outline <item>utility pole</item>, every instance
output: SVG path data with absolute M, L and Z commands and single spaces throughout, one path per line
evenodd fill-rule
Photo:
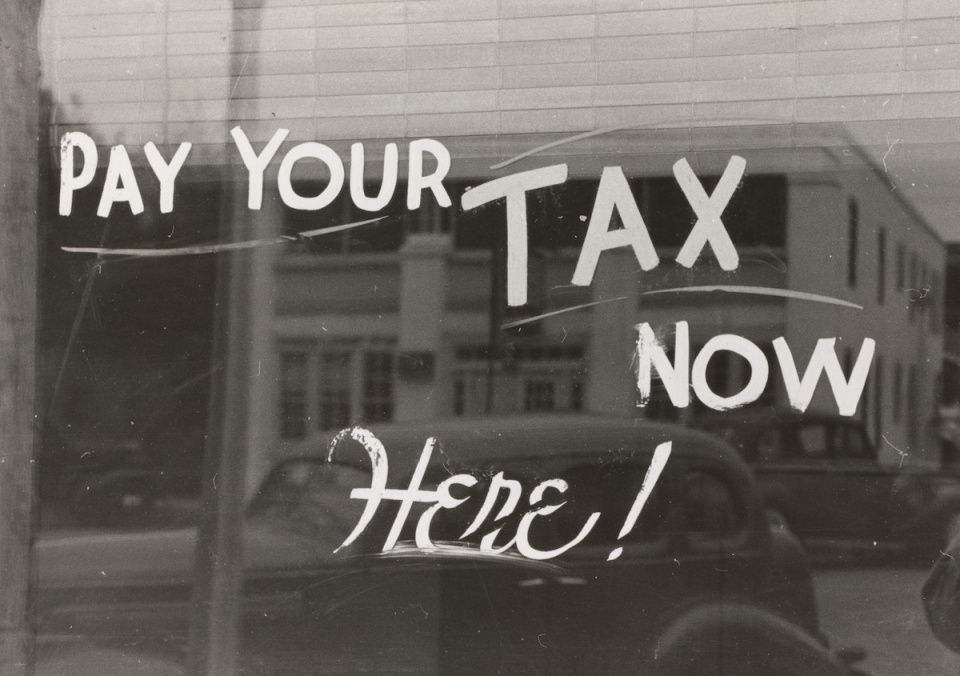
M 249 354 L 250 280 L 245 270 L 249 262 L 249 251 L 233 251 L 218 253 L 213 349 L 207 441 L 203 466 L 200 517 L 194 575 L 193 606 L 191 619 L 189 669 L 190 676 L 232 676 L 238 672 L 239 632 L 242 613 L 241 601 L 246 460 L 246 428 L 244 420 L 249 391 L 245 382 L 249 377 L 246 358 Z M 234 191 L 230 184 L 234 176 L 228 166 L 224 171 L 220 239 L 225 241 L 239 229 L 233 224 L 235 211 L 231 206 Z
M 25 675 L 30 634 L 26 618 L 30 568 L 34 391 L 34 368 L 37 309 L 37 230 L 39 67 L 37 31 L 40 2 L 31 0 L 13 0 L 0 4 L 0 23 L 4 49 L 0 50 L 0 144 L 0 305 L 0 672 L 5 676 Z
M 239 637 L 242 615 L 244 509 L 246 500 L 247 455 L 250 436 L 247 420 L 251 394 L 250 377 L 256 370 L 253 357 L 256 323 L 271 320 L 259 315 L 254 303 L 256 281 L 252 272 L 255 252 L 242 250 L 218 252 L 214 316 L 214 333 L 207 443 L 205 450 L 191 620 L 188 671 L 192 676 L 233 676 L 239 672 L 240 643 Z M 225 153 L 222 174 L 218 242 L 256 239 L 256 222 L 247 208 L 241 173 L 232 166 L 229 153 Z M 237 35 L 253 33 L 259 28 L 260 4 L 245 1 L 242 12 L 235 5 L 231 13 L 230 62 L 232 76 L 256 77 L 256 71 L 246 67 L 248 51 L 256 52 L 256 44 L 241 47 Z M 228 104 L 225 137 L 237 116 L 232 98 Z

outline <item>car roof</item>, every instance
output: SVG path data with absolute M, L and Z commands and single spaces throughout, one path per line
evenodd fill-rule
M 434 465 L 448 459 L 455 464 L 486 463 L 526 458 L 582 458 L 590 460 L 605 456 L 649 457 L 660 443 L 672 441 L 673 456 L 741 467 L 742 461 L 737 452 L 717 437 L 698 430 L 667 423 L 594 414 L 530 414 L 506 417 L 458 418 L 410 423 L 373 424 L 368 427 L 386 447 L 391 475 L 396 467 L 401 473 L 412 471 L 428 437 L 438 438 L 440 451 L 434 454 Z M 284 456 L 326 456 L 333 434 L 327 434 L 288 446 Z

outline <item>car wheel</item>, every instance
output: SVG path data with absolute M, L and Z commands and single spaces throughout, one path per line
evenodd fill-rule
M 805 631 L 787 620 L 756 607 L 734 603 L 701 606 L 681 618 L 660 637 L 658 648 L 661 652 L 655 665 L 657 676 L 850 676 L 848 667 Z

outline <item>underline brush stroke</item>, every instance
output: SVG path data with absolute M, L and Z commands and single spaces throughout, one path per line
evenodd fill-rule
M 616 298 L 600 300 L 553 311 L 527 318 L 506 323 L 501 326 L 502 329 L 508 329 L 534 322 L 546 318 L 594 306 L 618 301 L 627 299 L 625 295 Z
M 90 253 L 106 256 L 155 257 L 164 257 L 207 254 L 228 251 L 239 250 L 286 243 L 299 239 L 325 235 L 350 229 L 384 220 L 387 216 L 377 218 L 302 232 L 295 236 L 285 235 L 267 239 L 261 239 L 230 243 L 200 245 L 163 249 L 152 249 L 88 247 L 60 247 L 64 251 L 74 253 Z
M 567 137 L 542 145 L 521 153 L 491 166 L 491 170 L 501 169 L 528 157 L 535 155 L 558 146 L 614 132 L 633 130 L 682 129 L 678 126 L 676 121 L 646 125 L 639 124 L 616 126 L 586 132 Z M 683 121 L 690 125 L 701 123 L 714 123 L 734 120 L 741 123 L 772 124 L 791 122 L 786 118 L 700 118 L 694 117 Z
M 645 291 L 641 295 L 651 295 L 655 294 L 691 292 L 711 292 L 718 291 L 723 292 L 770 296 L 830 304 L 862 310 L 862 306 L 854 303 L 833 297 L 805 292 L 777 288 L 729 285 L 715 285 L 711 286 L 702 286 L 682 287 Z

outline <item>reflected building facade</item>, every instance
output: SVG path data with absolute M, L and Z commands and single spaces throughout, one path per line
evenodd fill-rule
M 677 137 L 675 152 L 645 153 L 654 136 L 640 133 L 612 134 L 607 146 L 539 160 L 533 167 L 567 161 L 572 174 L 563 185 L 528 194 L 528 304 L 507 309 L 503 290 L 495 285 L 495 233 L 507 227 L 503 201 L 467 213 L 456 203 L 463 190 L 504 173 L 463 174 L 456 161 L 448 184 L 455 206 L 444 210 L 433 204 L 415 212 L 403 211 L 355 237 L 291 247 L 276 257 L 275 327 L 280 371 L 278 437 L 296 438 L 362 421 L 415 420 L 509 412 L 583 410 L 687 420 L 705 408 L 695 399 L 688 409 L 676 409 L 656 383 L 650 403 L 640 408 L 636 369 L 637 323 L 648 322 L 671 344 L 675 322 L 689 322 L 692 358 L 712 336 L 729 333 L 751 339 L 766 355 L 772 374 L 760 405 L 788 406 L 771 342 L 784 336 L 802 371 L 819 338 L 836 338 L 838 357 L 848 376 L 865 337 L 876 339 L 878 347 L 858 411 L 888 460 L 899 459 L 893 447 L 919 449 L 935 404 L 943 341 L 941 302 L 935 297 L 944 275 L 945 245 L 840 128 L 812 130 L 804 147 L 744 151 L 748 173 L 722 217 L 741 258 L 736 272 L 721 271 L 708 246 L 692 269 L 673 261 L 696 218 L 670 171 L 678 157 L 694 157 L 703 184 L 711 191 L 733 151 L 693 148 Z M 622 166 L 661 261 L 656 268 L 643 272 L 630 247 L 603 252 L 591 285 L 571 284 L 603 166 Z M 722 351 L 711 360 L 706 379 L 714 393 L 727 397 L 741 390 L 749 378 L 747 361 Z M 817 294 L 859 305 L 863 310 L 782 296 L 713 292 L 685 293 L 683 288 L 725 285 Z M 756 133 L 716 128 L 709 137 L 731 149 L 756 144 Z M 810 408 L 836 412 L 836 404 L 824 381 Z M 340 222 L 358 221 L 345 198 Z M 296 213 L 281 207 L 276 218 L 289 221 Z M 662 148 L 672 135 L 662 132 L 655 136 Z M 457 138 L 449 146 L 457 159 Z M 597 303 L 568 313 L 562 310 Z
M 886 461 L 899 461 L 898 449 L 934 460 L 922 437 L 933 412 L 943 349 L 941 294 L 946 259 L 944 244 L 857 140 L 882 138 L 892 114 L 880 100 L 903 85 L 878 81 L 867 96 L 854 80 L 837 79 L 838 64 L 856 60 L 864 70 L 886 48 L 884 33 L 860 43 L 865 26 L 788 5 L 638 10 L 628 3 L 442 2 L 300 3 L 271 0 L 240 7 L 221 0 L 127 3 L 67 1 L 47 16 L 45 28 L 55 106 L 50 145 L 66 130 L 88 130 L 102 146 L 156 142 L 168 158 L 181 140 L 195 144 L 177 189 L 185 193 L 225 174 L 243 192 L 245 175 L 228 130 L 238 124 L 259 150 L 281 126 L 292 132 L 267 175 L 264 207 L 250 217 L 265 234 L 289 234 L 366 219 L 344 198 L 315 214 L 288 209 L 277 196 L 275 169 L 281 155 L 298 141 L 326 142 L 345 159 L 352 141 L 366 142 L 371 190 L 379 183 L 381 150 L 386 141 L 430 137 L 443 141 L 454 161 L 445 183 L 454 205 L 445 209 L 429 199 L 415 212 L 404 208 L 401 186 L 377 223 L 257 251 L 251 274 L 258 276 L 248 416 L 254 455 L 282 454 L 285 442 L 351 424 L 546 410 L 586 410 L 687 420 L 695 410 L 678 411 L 657 391 L 648 406 L 639 408 L 635 362 L 638 321 L 661 327 L 667 344 L 676 321 L 690 322 L 692 352 L 720 333 L 743 335 L 763 349 L 777 375 L 771 342 L 783 335 L 803 366 L 819 338 L 834 338 L 847 373 L 865 337 L 876 338 L 879 348 L 858 410 Z M 567 183 L 529 196 L 529 304 L 507 309 L 495 261 L 506 219 L 502 202 L 465 212 L 459 202 L 465 189 L 504 174 L 563 162 L 570 166 Z M 602 169 L 622 166 L 661 260 L 655 269 L 643 272 L 629 249 L 605 252 L 590 287 L 570 285 Z M 723 215 L 741 259 L 736 273 L 722 272 L 707 250 L 692 270 L 675 264 L 676 253 L 696 219 L 671 173 L 673 163 L 686 156 L 709 192 L 733 153 L 747 159 L 747 176 Z M 649 291 L 720 284 L 820 294 L 863 306 L 862 310 L 777 296 Z M 748 375 L 743 361 L 721 353 L 711 363 L 707 378 L 718 395 L 739 391 Z M 496 171 L 492 165 L 526 151 L 586 130 L 615 131 L 557 147 Z M 298 192 L 316 195 L 326 179 L 301 161 L 294 176 Z M 775 376 L 761 403 L 783 406 L 786 398 Z M 834 411 L 832 396 L 821 384 L 811 407 Z M 858 136 L 819 123 L 836 120 L 838 106 Z M 539 315 L 551 316 L 505 329 L 501 327 Z M 549 313 L 602 301 L 575 312 Z

